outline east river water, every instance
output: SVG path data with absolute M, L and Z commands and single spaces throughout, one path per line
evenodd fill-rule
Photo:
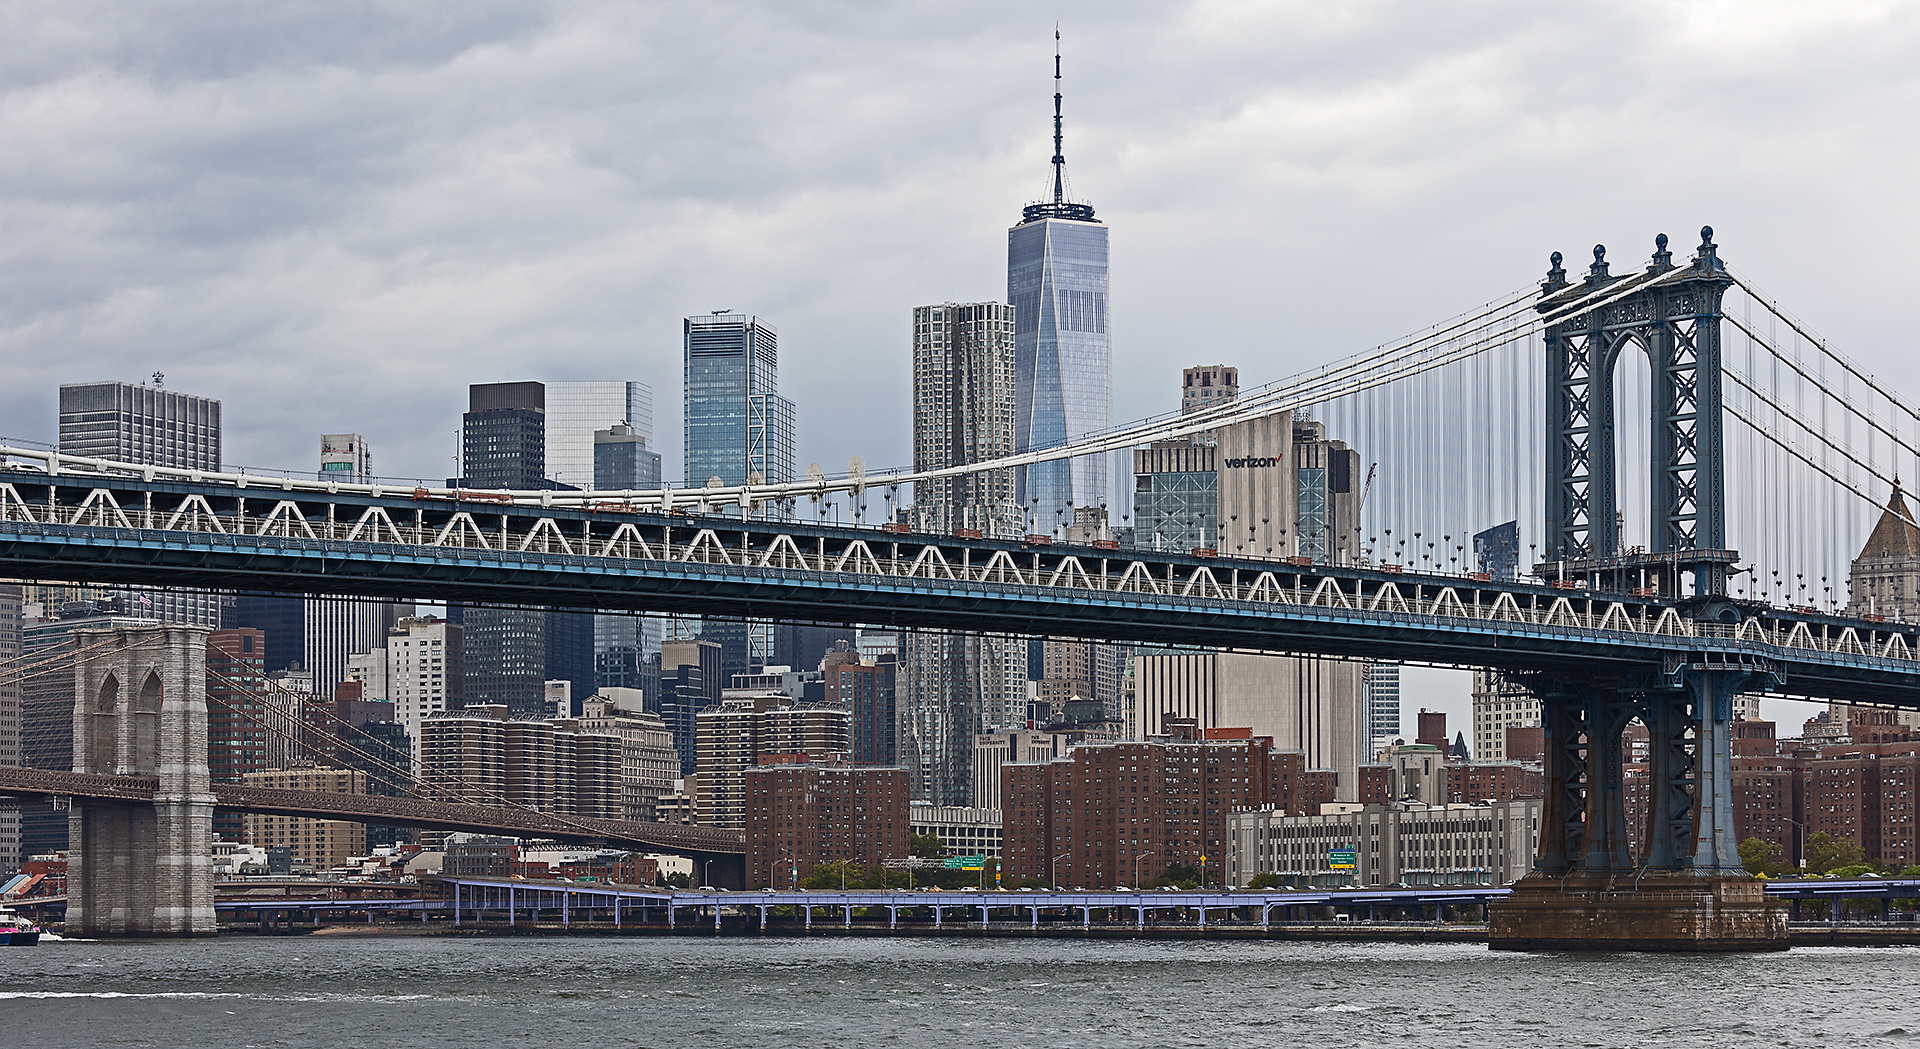
M 1165 1046 L 1246 1047 L 1660 1046 L 1664 1047 L 1920 1045 L 1920 949 L 1806 949 L 1770 956 L 1511 955 L 1473 945 L 876 938 L 494 938 L 321 936 L 154 943 L 54 942 L 0 950 L 0 1045 L 25 1049 L 138 1046 L 279 1047 L 729 1047 L 1104 1047 Z

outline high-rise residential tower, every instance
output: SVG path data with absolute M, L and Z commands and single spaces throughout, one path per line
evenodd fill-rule
M 913 380 L 914 469 L 923 472 L 1016 455 L 1015 310 L 1001 303 L 945 304 L 916 307 L 913 317 Z M 988 536 L 1015 536 L 1024 525 L 1016 499 L 1012 468 L 925 482 L 915 487 L 913 512 L 916 529 L 944 534 L 958 528 L 976 529 Z
M 976 734 L 1024 725 L 1028 673 L 1026 640 L 1018 636 L 906 633 L 895 702 L 897 759 L 908 769 L 912 798 L 944 805 L 971 805 L 973 748 Z M 1015 310 L 1000 303 L 945 304 L 916 307 L 913 316 L 914 460 L 916 470 L 931 470 L 1007 457 L 1015 453 Z M 997 470 L 916 485 L 911 517 L 917 530 L 940 533 L 969 528 L 987 536 L 1018 536 L 1025 524 L 1015 500 L 1013 470 Z
M 1067 190 L 1062 130 L 1060 58 L 1056 52 L 1053 176 L 1051 198 L 1025 206 L 1020 222 L 1008 233 L 1008 299 L 1015 311 L 1016 452 L 1043 450 L 1108 428 L 1111 420 L 1111 348 L 1108 324 L 1108 229 L 1096 219 L 1092 205 L 1070 200 Z M 1015 469 L 1016 499 L 1037 532 L 1050 533 L 1074 522 L 1074 507 L 1104 506 L 1109 501 L 1108 460 L 1098 454 Z

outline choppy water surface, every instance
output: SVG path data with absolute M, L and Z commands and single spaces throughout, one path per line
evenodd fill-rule
M 1711 1046 L 1920 1045 L 1920 949 L 1802 949 L 1783 955 L 1736 957 L 1509 955 L 1470 945 L 1416 945 L 910 939 L 317 937 L 138 944 L 63 942 L 0 951 L 0 1045 L 51 1049 L 68 1046 L 473 1047 L 912 1047 L 1251 1046 Z

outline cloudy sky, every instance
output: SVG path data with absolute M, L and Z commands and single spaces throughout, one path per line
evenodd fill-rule
M 656 389 L 656 443 L 678 477 L 681 317 L 724 307 L 760 313 L 781 329 L 782 388 L 801 408 L 801 459 L 837 471 L 856 453 L 878 467 L 908 461 L 907 326 L 914 304 L 1003 297 L 1005 229 L 1047 180 L 1053 22 L 1065 29 L 1070 181 L 1112 228 L 1116 420 L 1170 410 L 1181 365 L 1228 362 L 1255 384 L 1396 336 L 1538 279 L 1552 249 L 1579 260 L 1596 240 L 1637 261 L 1663 230 L 1684 248 L 1711 222 L 1724 256 L 1897 388 L 1920 390 L 1899 283 L 1920 235 L 1914 128 L 1920 100 L 1920 7 L 1891 3 L 1367 3 L 758 4 L 252 2 L 120 3 L 0 3 L 0 436 L 52 440 L 58 383 L 165 373 L 167 386 L 221 398 L 230 464 L 312 469 L 322 431 L 365 433 L 382 475 L 445 477 L 467 383 L 518 379 L 639 378 Z

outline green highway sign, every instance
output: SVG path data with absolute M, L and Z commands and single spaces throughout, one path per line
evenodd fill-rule
M 980 855 L 949 857 L 945 858 L 944 865 L 946 869 L 957 869 L 978 870 L 983 868 L 984 857 Z
M 1344 869 L 1349 870 L 1356 869 L 1356 850 L 1350 849 L 1333 849 L 1328 852 L 1329 868 L 1337 870 Z

